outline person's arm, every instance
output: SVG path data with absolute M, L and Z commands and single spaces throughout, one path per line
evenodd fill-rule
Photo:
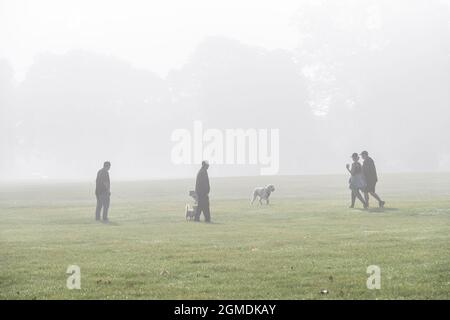
M 206 182 L 205 180 L 206 188 L 206 194 L 209 194 L 210 190 L 210 188 L 209 177 L 207 173 L 205 174 L 205 178 Z
M 367 179 L 373 182 L 376 182 L 377 178 L 376 177 L 376 172 L 375 165 L 372 159 L 369 158 L 364 161 L 363 169 L 363 173 L 366 178 Z
M 196 187 L 196 193 L 202 196 L 207 195 L 209 192 L 209 181 L 207 173 L 205 171 L 201 170 L 198 174 L 197 176 Z
M 98 179 L 99 190 L 99 194 L 101 194 L 109 192 L 109 184 L 108 173 L 102 170 L 102 171 L 99 172 Z
M 352 171 L 350 170 L 350 166 L 348 163 L 346 166 L 347 171 L 352 175 Z
M 195 190 L 196 194 L 199 195 L 200 195 L 201 191 L 200 180 L 200 173 L 198 173 L 196 177 Z
M 371 158 L 371 164 L 373 179 L 376 183 L 378 179 L 377 174 L 376 167 L 374 162 Z
M 104 183 L 106 191 L 109 195 L 111 194 L 110 189 L 110 180 L 109 173 L 107 172 L 105 172 L 105 179 Z
M 351 169 L 348 169 L 348 170 L 352 176 L 356 174 L 357 173 L 358 163 L 354 163 L 351 165 Z

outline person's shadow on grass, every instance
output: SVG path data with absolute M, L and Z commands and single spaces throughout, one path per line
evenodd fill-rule
M 224 225 L 224 223 L 222 222 L 211 221 L 209 222 L 199 221 L 201 222 L 197 222 L 197 224 L 213 225 Z
M 109 220 L 105 222 L 106 221 L 103 221 L 101 223 L 102 225 L 113 226 L 120 226 L 120 224 L 116 222 L 113 222 Z
M 367 208 L 369 209 L 358 208 L 357 210 L 365 212 L 374 213 L 379 213 L 392 211 L 396 211 L 400 210 L 397 208 L 383 208 L 377 207 L 379 208 Z

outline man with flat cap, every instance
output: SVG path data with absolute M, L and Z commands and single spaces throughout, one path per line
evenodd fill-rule
M 106 161 L 103 166 L 103 168 L 98 171 L 96 181 L 96 185 L 95 194 L 97 199 L 96 214 L 96 220 L 99 221 L 100 219 L 100 214 L 103 208 L 103 212 L 102 216 L 103 222 L 108 222 L 108 212 L 110 204 L 110 194 L 111 196 L 110 187 L 110 182 L 109 171 L 111 166 L 110 162 Z
M 382 208 L 384 207 L 385 203 L 377 194 L 375 191 L 376 184 L 378 180 L 375 164 L 373 160 L 369 155 L 367 151 L 363 151 L 361 154 L 363 161 L 362 170 L 366 183 L 366 187 L 364 191 L 365 200 L 368 207 L 369 204 L 369 194 L 373 196 L 379 203 L 379 207 Z
M 202 161 L 202 165 L 197 175 L 196 180 L 195 191 L 198 197 L 197 204 L 197 210 L 195 214 L 195 221 L 199 223 L 202 211 L 205 217 L 205 222 L 210 222 L 211 220 L 210 216 L 209 197 L 210 187 L 208 173 L 207 171 L 209 167 L 209 163 L 206 161 Z

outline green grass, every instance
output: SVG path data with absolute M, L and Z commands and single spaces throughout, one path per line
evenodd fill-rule
M 383 176 L 378 190 L 388 203 L 385 210 L 348 209 L 349 195 L 345 176 L 303 176 L 235 178 L 211 178 L 211 205 L 213 224 L 185 222 L 183 206 L 191 201 L 187 195 L 194 180 L 131 182 L 113 182 L 111 224 L 95 223 L 93 213 L 95 202 L 92 183 L 4 184 L 0 186 L 0 299 L 450 299 L 450 174 L 394 174 Z M 250 206 L 249 199 L 253 187 L 273 182 L 276 187 L 270 206 Z M 73 263 L 81 267 L 81 290 L 67 290 L 65 269 Z M 378 265 L 381 269 L 382 279 L 381 290 L 368 290 L 366 268 L 370 265 Z M 320 289 L 328 289 L 329 295 L 321 295 Z

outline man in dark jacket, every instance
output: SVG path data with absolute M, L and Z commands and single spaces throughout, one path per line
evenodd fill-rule
M 365 180 L 367 186 L 364 191 L 365 199 L 367 206 L 369 205 L 369 192 L 379 203 L 380 208 L 384 207 L 386 201 L 382 201 L 375 191 L 375 187 L 378 180 L 376 169 L 373 159 L 369 156 L 367 151 L 364 151 L 360 154 L 364 161 L 362 166 L 362 170 Z
M 209 179 L 207 171 L 209 167 L 209 163 L 207 161 L 203 161 L 202 166 L 197 175 L 196 180 L 195 192 L 196 192 L 198 198 L 197 209 L 195 216 L 195 221 L 199 222 L 201 213 L 202 211 L 205 217 L 205 222 L 210 222 L 210 217 L 209 196 L 210 188 Z
M 108 161 L 104 163 L 103 168 L 98 171 L 96 181 L 96 185 L 95 194 L 97 199 L 96 214 L 96 220 L 99 221 L 100 219 L 100 213 L 103 207 L 103 213 L 102 218 L 104 222 L 108 222 L 108 213 L 110 202 L 110 181 L 109 172 L 111 165 Z

